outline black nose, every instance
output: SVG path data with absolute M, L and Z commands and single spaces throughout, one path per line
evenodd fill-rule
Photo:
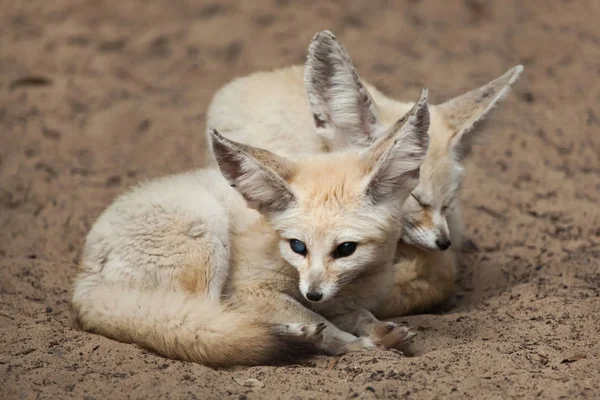
M 444 250 L 448 249 L 451 245 L 451 241 L 448 239 L 436 239 L 435 244 L 440 248 L 438 249 Z
M 314 302 L 317 302 L 321 300 L 323 296 L 322 293 L 318 292 L 308 292 L 306 295 L 307 299 Z

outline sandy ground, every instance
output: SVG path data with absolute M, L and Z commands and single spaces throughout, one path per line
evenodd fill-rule
M 598 1 L 454 1 L 400 1 L 336 2 L 277 0 L 205 2 L 154 0 L 101 1 L 63 0 L 42 1 L 1 0 L 0 15 L 0 397 L 10 399 L 59 398 L 109 399 L 128 398 L 234 399 L 407 398 L 598 398 L 600 394 L 600 205 L 600 34 Z M 469 245 L 462 262 L 459 292 L 449 305 L 429 314 L 400 318 L 420 331 L 412 357 L 353 355 L 338 359 L 319 357 L 305 364 L 215 371 L 199 365 L 165 359 L 133 346 L 75 330 L 69 300 L 78 254 L 90 225 L 111 199 L 139 180 L 201 166 L 204 158 L 204 113 L 213 93 L 229 79 L 257 70 L 302 62 L 313 33 L 324 28 L 332 29 L 349 49 L 361 74 L 398 99 L 416 99 L 422 85 L 428 85 L 433 102 L 441 101 L 488 81 L 520 62 L 527 66 L 523 77 L 488 125 L 489 140 L 474 151 L 463 196 Z M 248 377 L 261 381 L 253 386 L 243 386 Z

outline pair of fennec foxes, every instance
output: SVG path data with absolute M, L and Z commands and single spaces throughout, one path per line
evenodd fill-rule
M 520 65 L 484 86 L 439 105 L 428 105 L 426 89 L 415 104 L 396 102 L 359 79 L 348 53 L 329 30 L 317 33 L 310 44 L 306 65 L 259 73 L 235 80 L 220 89 L 210 104 L 207 120 L 208 129 L 215 161 L 209 167 L 144 183 L 117 198 L 98 218 L 87 237 L 72 300 L 82 328 L 124 342 L 133 342 L 168 357 L 216 366 L 269 364 L 294 360 L 314 351 L 334 355 L 355 351 L 403 350 L 416 334 L 408 327 L 378 320 L 422 311 L 447 299 L 453 290 L 456 272 L 455 249 L 460 248 L 462 229 L 457 199 L 464 174 L 462 164 L 477 133 L 474 127 L 503 97 L 522 71 Z

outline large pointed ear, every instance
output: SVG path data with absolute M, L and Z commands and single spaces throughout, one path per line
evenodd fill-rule
M 478 129 L 474 129 L 475 125 L 485 118 L 494 107 L 499 102 L 508 94 L 510 88 L 516 81 L 523 70 L 523 65 L 518 65 L 511 69 L 502 76 L 477 89 L 452 99 L 440 105 L 434 106 L 435 108 L 442 116 L 452 132 L 452 136 L 450 144 L 459 160 L 462 160 L 469 155 L 474 139 L 477 135 Z
M 237 189 L 253 208 L 264 214 L 269 214 L 283 211 L 289 207 L 295 202 L 295 198 L 287 182 L 294 173 L 294 166 L 293 162 L 265 150 L 246 145 L 227 139 L 219 134 L 215 129 L 210 129 L 213 150 L 221 172 L 231 185 Z
M 385 201 L 393 199 L 404 201 L 417 184 L 419 175 L 419 170 L 428 148 L 429 142 L 428 130 L 429 126 L 429 113 L 427 101 L 428 93 L 427 89 L 423 89 L 420 99 L 408 113 L 397 122 L 379 139 L 373 144 L 366 154 L 368 163 L 372 168 L 367 182 L 366 193 L 374 203 Z
M 348 147 L 365 147 L 371 145 L 382 129 L 378 117 L 376 107 L 370 95 L 362 83 L 345 48 L 330 31 L 325 30 L 317 33 L 310 44 L 305 69 L 304 82 L 307 96 L 312 112 L 317 133 L 330 143 L 330 147 L 337 149 Z

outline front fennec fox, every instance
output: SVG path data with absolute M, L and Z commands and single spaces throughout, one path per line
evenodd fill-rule
M 212 131 L 212 146 L 219 169 L 209 168 L 149 181 L 119 197 L 100 216 L 87 236 L 72 301 L 82 328 L 120 341 L 136 343 L 166 356 L 217 366 L 265 364 L 300 356 L 312 346 L 327 354 L 380 349 L 401 349 L 410 342 L 415 332 L 396 324 L 377 321 L 369 310 L 378 308 L 381 292 L 391 287 L 394 250 L 401 234 L 401 206 L 417 182 L 416 175 L 427 149 L 429 117 L 425 92 L 415 107 L 370 146 L 363 149 L 311 156 L 298 160 L 288 159 L 258 148 L 233 142 Z
M 323 31 L 316 34 L 311 43 L 305 67 L 295 66 L 269 72 L 260 72 L 233 80 L 218 91 L 210 104 L 207 116 L 207 124 L 218 127 L 223 135 L 241 142 L 263 147 L 277 153 L 292 156 L 368 146 L 400 115 L 404 114 L 413 105 L 388 98 L 374 87 L 360 79 L 346 50 L 330 31 Z M 419 183 L 404 204 L 403 215 L 403 236 L 398 248 L 397 281 L 398 289 L 377 314 L 381 317 L 390 317 L 423 310 L 442 301 L 452 293 L 455 279 L 455 255 L 452 249 L 459 249 L 462 241 L 462 222 L 458 200 L 459 191 L 464 175 L 463 163 L 479 130 L 473 129 L 505 95 L 521 73 L 523 66 L 516 66 L 499 78 L 481 87 L 439 105 L 431 106 L 430 145 L 425 161 L 421 167 Z

